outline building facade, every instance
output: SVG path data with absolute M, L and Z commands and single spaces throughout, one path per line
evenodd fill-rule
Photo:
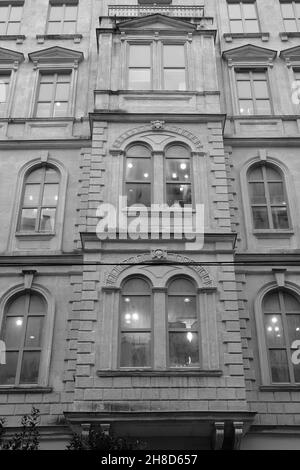
M 299 78 L 300 74 L 300 2 L 293 0 L 122 0 L 0 0 L 0 318 L 2 357 L 0 364 L 0 416 L 5 416 L 10 431 L 18 428 L 20 417 L 35 405 L 41 412 L 41 449 L 64 449 L 72 431 L 85 434 L 98 423 L 108 432 L 145 441 L 149 449 L 300 449 L 300 269 L 300 166 L 297 159 L 300 148 Z M 145 229 L 142 236 L 130 237 L 119 229 L 115 236 L 100 231 L 108 203 L 130 224 L 139 215 L 138 231 L 149 221 L 147 214 L 129 211 L 134 204 L 191 207 L 194 222 L 198 206 L 204 210 L 204 237 L 201 243 L 176 234 L 175 220 L 168 239 L 161 224 L 166 209 L 156 209 L 156 230 Z M 128 197 L 124 207 L 119 196 Z

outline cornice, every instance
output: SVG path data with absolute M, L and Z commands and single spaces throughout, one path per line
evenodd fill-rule
M 81 264 L 83 263 L 83 255 L 80 253 L 72 253 L 74 254 L 46 255 L 21 255 L 17 254 L 9 255 L 0 255 L 0 267 L 7 267 L 46 266 L 69 266 Z

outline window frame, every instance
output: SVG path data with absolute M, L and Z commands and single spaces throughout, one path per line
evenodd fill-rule
M 193 168 L 193 160 L 190 147 L 189 149 L 185 144 L 179 142 L 175 142 L 166 146 L 164 150 L 164 165 L 163 178 L 164 198 L 163 203 L 167 205 L 167 186 L 173 184 L 177 184 L 167 181 L 167 160 L 180 159 L 176 157 L 167 157 L 168 150 L 174 146 L 180 147 L 181 146 L 186 149 L 190 153 L 188 158 L 190 166 L 190 176 L 189 183 L 184 184 L 189 184 L 191 193 L 191 203 L 186 206 L 191 206 L 194 211 L 195 207 L 195 187 L 193 177 L 194 173 Z M 178 182 L 180 185 L 185 183 Z M 185 206 L 179 206 L 183 208 Z M 168 206 L 171 207 L 173 206 Z
M 123 186 L 122 184 L 123 195 L 126 196 L 127 194 L 127 184 L 143 184 L 150 185 L 150 206 L 146 206 L 148 209 L 153 203 L 154 187 L 155 183 L 154 176 L 154 160 L 151 149 L 146 143 L 142 142 L 134 142 L 127 147 L 124 154 L 123 165 Z M 148 157 L 127 157 L 127 153 L 133 146 L 143 146 L 149 150 L 150 158 L 149 156 L 151 172 L 151 177 L 149 181 L 140 181 L 136 180 L 128 181 L 126 175 L 126 168 L 127 158 L 132 158 L 134 159 L 143 158 L 148 161 Z M 135 205 L 139 203 L 136 203 L 131 206 L 126 205 L 128 210 L 135 210 L 132 208 L 137 207 L 137 211 L 139 207 Z
M 24 1 L 22 1 L 12 2 L 8 0 L 7 2 L 4 2 L 2 6 L 7 6 L 8 8 L 8 15 L 6 19 L 6 21 L 0 22 L 5 24 L 5 31 L 4 35 L 7 36 L 18 36 L 20 33 L 24 10 Z M 20 21 L 10 21 L 12 11 L 13 10 L 11 9 L 16 7 L 22 7 L 21 17 Z M 10 23 L 19 24 L 18 30 L 19 31 L 13 34 L 8 34 L 8 30 Z
M 11 94 L 13 77 L 13 71 L 10 69 L 5 69 L 0 68 L 0 82 L 2 76 L 7 76 L 9 77 L 7 89 L 7 93 L 6 100 L 4 103 L 3 109 L 3 113 L 0 112 L 0 117 L 3 118 L 8 117 L 8 111 L 10 107 L 11 98 Z
M 300 32 L 300 13 L 298 18 L 296 11 L 296 6 L 297 2 L 300 6 L 300 2 L 299 1 L 291 0 L 287 1 L 289 0 L 282 1 L 282 0 L 280 2 L 280 9 L 283 23 L 284 29 L 285 32 L 288 33 Z M 292 18 L 285 18 L 283 14 L 282 4 L 290 4 L 293 10 L 294 17 Z M 295 22 L 296 27 L 296 31 L 287 30 L 285 22 L 287 21 L 285 20 L 294 20 Z
M 227 9 L 229 24 L 230 34 L 246 34 L 244 35 L 253 34 L 260 34 L 261 32 L 261 27 L 259 18 L 257 5 L 256 0 L 228 0 L 226 1 L 227 5 Z M 244 4 L 253 4 L 255 9 L 257 25 L 258 25 L 258 31 L 256 32 L 248 32 L 246 31 L 245 22 L 248 18 L 245 15 L 244 8 Z M 230 16 L 230 12 L 229 5 L 235 5 L 239 5 L 241 15 L 240 20 L 242 23 L 242 27 L 243 31 L 238 33 L 234 32 L 233 32 L 231 27 L 232 21 L 236 21 L 234 19 L 232 20 Z
M 65 1 L 50 0 L 48 8 L 48 10 L 46 22 L 46 34 L 49 35 L 54 35 L 77 34 L 78 21 L 79 13 L 79 0 Z M 60 32 L 58 33 L 49 33 L 49 25 L 50 21 L 51 8 L 54 7 L 59 7 L 57 6 L 63 7 L 63 13 L 62 18 L 59 23 L 60 23 Z M 63 28 L 64 30 L 64 24 L 70 22 L 65 20 L 66 14 L 66 7 L 68 7 L 69 6 L 73 7 L 77 6 L 75 25 L 75 31 L 72 33 L 64 33 Z M 71 22 L 74 23 L 74 21 Z M 59 22 L 54 22 L 57 23 Z
M 72 69 L 62 69 L 60 70 L 41 70 L 39 73 L 37 86 L 34 104 L 34 108 L 33 112 L 35 118 L 40 119 L 50 119 L 54 118 L 58 119 L 63 119 L 70 116 L 71 112 L 70 113 L 71 108 L 72 92 Z M 51 115 L 42 117 L 37 116 L 37 110 L 39 102 L 39 97 L 41 81 L 43 75 L 53 75 L 55 81 L 51 82 L 52 88 L 52 95 L 50 103 L 51 103 Z M 69 94 L 67 102 L 67 109 L 66 116 L 54 116 L 55 94 L 57 88 L 58 80 L 59 75 L 70 75 L 69 86 Z
M 238 111 L 239 116 L 247 116 L 245 117 L 254 116 L 265 116 L 263 115 L 272 116 L 274 113 L 273 101 L 272 99 L 270 81 L 269 77 L 268 68 L 263 66 L 259 67 L 254 67 L 256 66 L 251 67 L 235 66 L 234 69 L 235 86 L 236 96 L 236 104 Z M 270 106 L 270 114 L 265 114 L 257 113 L 257 101 L 260 100 L 256 98 L 255 93 L 254 85 L 253 84 L 254 80 L 253 75 L 256 73 L 264 73 L 266 80 L 265 80 L 267 87 L 268 95 L 268 99 Z M 253 114 L 242 114 L 240 111 L 240 99 L 238 89 L 238 73 L 249 73 L 249 79 L 251 90 L 251 99 L 253 107 Z

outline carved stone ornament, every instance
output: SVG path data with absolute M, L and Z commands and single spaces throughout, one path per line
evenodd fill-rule
M 160 260 L 163 259 L 167 259 L 167 251 L 165 250 L 160 249 L 156 249 L 151 251 L 151 255 L 152 259 Z
M 153 130 L 160 130 L 164 129 L 165 123 L 165 121 L 155 120 L 156 121 L 151 121 L 151 125 Z

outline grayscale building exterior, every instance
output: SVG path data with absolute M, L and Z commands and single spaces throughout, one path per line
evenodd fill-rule
M 64 449 L 72 431 L 86 434 L 93 424 L 100 424 L 108 432 L 145 441 L 150 449 L 300 449 L 300 302 L 300 84 L 300 1 L 289 0 L 0 0 L 0 337 L 3 350 L 0 365 L 0 412 L 12 433 L 19 425 L 21 416 L 35 406 L 41 411 L 41 449 Z M 204 246 L 181 237 L 148 234 L 140 240 L 119 236 L 100 239 L 97 234 L 103 202 L 119 209 L 126 220 L 133 221 L 127 208 L 134 204 L 193 205 L 204 206 Z M 128 207 L 119 207 L 121 195 L 127 196 Z

